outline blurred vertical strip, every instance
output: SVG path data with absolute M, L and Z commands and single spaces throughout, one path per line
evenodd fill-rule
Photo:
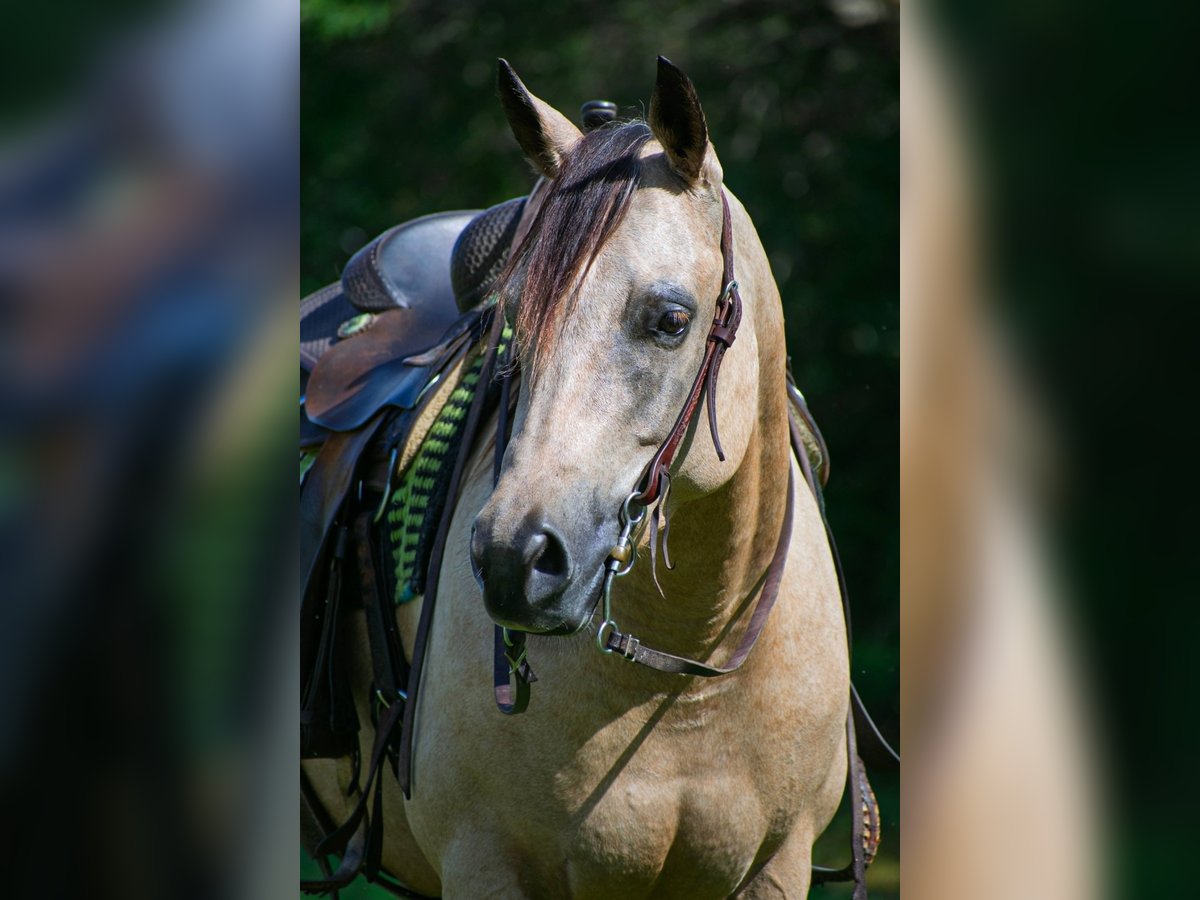
M 901 476 L 905 884 L 918 898 L 1193 897 L 1197 778 L 1194 756 L 1196 593 L 1197 432 L 1193 430 L 1200 281 L 1200 151 L 1194 6 L 1160 4 L 926 2 L 906 8 L 903 39 Z
M 906 744 L 903 803 L 906 889 L 928 900 L 1028 898 L 1032 900 L 1086 900 L 1098 896 L 1101 824 L 1095 747 L 1069 611 L 1049 563 L 1038 480 L 1042 394 L 1019 373 L 1009 349 L 1003 313 L 992 306 L 982 277 L 987 265 L 976 160 L 970 156 L 954 78 L 924 22 L 910 15 L 904 21 L 901 264 L 902 718 Z
M 180 5 L 142 3 L 42 5 L 7 12 L 2 45 L 6 107 L 0 114 L 0 783 L 0 854 L 5 897 L 294 897 L 297 860 L 293 758 L 296 624 L 288 609 L 295 538 L 293 459 L 297 272 L 299 10 L 294 0 L 209 0 Z

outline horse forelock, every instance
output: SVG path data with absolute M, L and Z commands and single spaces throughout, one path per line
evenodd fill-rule
M 553 180 L 525 238 L 512 254 L 499 280 L 500 303 L 514 313 L 517 340 L 526 368 L 534 375 L 554 343 L 554 322 L 574 305 L 582 279 L 610 237 L 624 219 L 643 174 L 641 151 L 652 135 L 645 122 L 635 121 L 597 129 L 585 135 L 568 155 L 557 177 Z

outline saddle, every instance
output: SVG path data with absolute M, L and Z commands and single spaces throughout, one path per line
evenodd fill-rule
M 391 228 L 356 252 L 339 280 L 302 300 L 300 334 L 300 445 L 302 453 L 301 560 L 305 602 L 302 635 L 303 686 L 302 741 L 305 756 L 341 755 L 354 745 L 358 724 L 348 693 L 337 626 L 346 584 L 347 555 L 357 523 L 341 520 L 343 505 L 352 487 L 383 492 L 387 482 L 386 462 L 406 441 L 432 385 L 460 362 L 479 336 L 486 314 L 479 303 L 503 266 L 526 198 L 515 198 L 483 211 L 458 211 L 432 214 Z M 395 673 L 387 682 L 400 691 L 405 668 L 401 654 L 393 653 Z
M 410 361 L 448 337 L 448 330 L 481 301 L 503 265 L 526 198 L 516 198 L 483 211 L 457 211 L 432 214 L 392 227 L 359 250 L 347 265 L 340 281 L 323 288 L 301 301 L 300 372 L 302 395 L 301 442 L 304 447 L 322 442 L 329 432 L 345 432 L 362 426 L 369 416 L 387 405 L 410 407 L 421 384 L 422 365 Z
M 381 870 L 382 827 L 380 767 L 388 760 L 407 795 L 413 705 L 406 701 L 419 687 L 428 618 L 423 613 L 411 662 L 402 652 L 392 607 L 402 587 L 389 560 L 389 524 L 417 535 L 403 550 L 416 592 L 434 596 L 447 525 L 467 454 L 481 422 L 498 408 L 504 432 L 510 401 L 507 377 L 499 387 L 493 375 L 511 338 L 488 296 L 506 261 L 527 200 L 517 197 L 486 210 L 437 213 L 390 228 L 352 256 L 340 280 L 303 299 L 301 306 L 301 465 L 300 542 L 303 585 L 301 643 L 301 751 L 305 758 L 352 757 L 358 774 L 358 715 L 353 698 L 343 623 L 349 610 L 361 609 L 366 615 L 372 670 L 371 713 L 377 737 L 355 812 L 340 828 L 332 828 L 302 776 L 307 848 L 325 872 L 325 879 L 304 884 L 305 891 L 335 892 L 361 873 L 400 896 L 417 897 Z M 878 810 L 860 763 L 851 767 L 848 790 L 856 815 L 854 862 L 844 870 L 814 870 L 814 882 L 860 879 L 878 841 Z M 829 470 L 829 452 L 788 367 L 794 448 L 818 501 Z M 423 521 L 398 522 L 394 507 L 403 490 L 392 484 L 402 452 L 410 464 L 424 436 L 443 445 L 436 454 L 448 464 L 416 475 L 421 483 Z M 889 764 L 893 755 L 852 690 L 853 734 L 865 739 L 850 751 L 873 764 Z M 525 661 L 503 646 L 497 629 L 496 667 L 505 686 L 511 671 L 520 686 L 535 680 Z M 337 873 L 324 859 L 330 851 L 342 855 Z M 497 440 L 497 472 L 503 441 Z

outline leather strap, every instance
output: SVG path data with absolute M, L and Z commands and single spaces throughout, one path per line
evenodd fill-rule
M 398 722 L 405 707 L 404 703 L 395 703 L 389 707 L 381 718 L 377 729 L 368 772 L 359 801 L 345 822 L 322 840 L 316 848 L 316 855 L 341 854 L 342 860 L 337 871 L 327 880 L 301 882 L 301 889 L 307 893 L 322 893 L 347 886 L 361 871 L 370 881 L 378 874 L 382 848 L 382 782 L 379 775 L 391 732 Z M 373 797 L 372 819 L 380 826 L 372 830 L 367 827 L 367 806 Z
M 390 602 L 385 602 L 385 594 L 374 547 L 372 528 L 373 512 L 364 509 L 355 519 L 354 540 L 358 558 L 360 595 L 366 619 L 366 629 L 372 668 L 372 683 L 373 695 L 370 699 L 372 710 L 385 709 L 392 704 L 405 702 L 408 693 L 400 685 L 406 681 L 407 666 L 404 661 Z
M 333 870 L 326 857 L 316 854 L 317 847 L 334 828 L 326 815 L 303 767 L 300 768 L 300 812 L 301 842 L 304 849 L 319 866 L 326 882 L 333 878 Z M 338 900 L 338 891 L 331 888 L 331 898 Z
M 498 710 L 507 715 L 522 714 L 528 707 L 531 692 L 530 685 L 537 680 L 526 658 L 526 633 L 517 631 L 511 632 L 496 624 L 494 632 L 493 677 L 494 699 Z M 511 386 L 515 373 L 512 361 L 512 342 L 507 345 L 504 359 L 498 363 L 501 383 L 493 465 L 493 490 L 499 481 L 504 455 L 510 438 L 511 424 L 510 410 Z
M 348 529 L 336 524 L 334 544 L 320 594 L 317 583 L 311 584 L 309 596 L 322 596 L 319 612 L 314 613 L 311 628 L 319 628 L 318 634 L 304 642 L 302 653 L 304 679 L 301 688 L 300 722 L 301 754 L 307 758 L 331 758 L 347 755 L 356 747 L 359 722 L 350 683 L 346 673 L 347 667 L 342 596 L 343 574 L 348 541 Z
M 324 810 L 305 772 L 301 768 L 301 820 L 302 842 L 306 851 L 317 862 L 323 873 L 323 879 L 301 881 L 301 891 L 308 894 L 317 893 L 326 894 L 334 900 L 338 900 L 340 888 L 349 886 L 357 875 L 354 865 L 361 865 L 365 836 L 360 830 L 357 847 L 353 838 L 345 856 L 350 858 L 350 867 L 340 866 L 336 876 L 325 855 L 319 855 L 317 849 L 335 829 Z M 410 890 L 381 868 L 372 880 L 393 895 L 408 900 L 436 900 L 436 898 Z
M 813 865 L 812 886 L 833 882 L 853 881 L 852 900 L 867 900 L 866 869 L 873 860 L 879 845 L 879 813 L 873 792 L 867 779 L 864 763 L 858 753 L 853 710 L 847 713 L 847 754 L 848 758 L 847 783 L 851 816 L 851 861 L 841 868 L 835 869 Z
M 526 658 L 526 634 L 518 631 L 510 632 L 500 626 L 494 626 L 494 649 L 493 670 L 494 700 L 499 711 L 507 715 L 521 714 L 528 708 L 531 692 L 531 683 L 537 680 Z
M 713 442 L 719 459 L 725 459 L 720 442 L 715 409 L 717 380 L 724 353 L 732 345 L 742 317 L 742 299 L 734 276 L 733 241 L 730 209 L 726 194 L 722 190 L 722 230 L 720 242 L 723 259 L 722 292 L 718 300 L 702 361 L 684 404 L 671 430 L 647 466 L 634 502 L 647 507 L 658 499 L 669 481 L 669 471 L 681 443 L 688 430 L 702 394 L 707 390 L 708 421 Z
M 851 683 L 851 705 L 856 728 L 859 738 L 859 753 L 868 766 L 886 771 L 898 771 L 900 767 L 900 756 L 884 737 L 868 712 L 853 683 Z
M 827 517 L 817 474 L 812 469 L 804 442 L 800 435 L 796 409 L 789 405 L 789 424 L 793 451 L 799 461 L 811 491 L 816 499 L 827 541 L 834 562 L 842 603 L 848 646 L 852 646 L 852 627 L 849 594 L 836 540 Z M 863 757 L 871 767 L 891 771 L 899 770 L 900 757 L 883 736 L 869 714 L 860 696 L 852 682 L 851 687 L 851 707 Z

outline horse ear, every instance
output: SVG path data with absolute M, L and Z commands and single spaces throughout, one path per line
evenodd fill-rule
M 707 156 L 711 165 L 716 163 L 710 151 L 705 117 L 692 81 L 666 57 L 660 55 L 657 59 L 657 79 L 649 108 L 649 125 L 655 137 L 663 147 L 672 169 L 690 184 L 700 180 Z M 720 180 L 719 169 L 714 180 Z
M 498 60 L 497 91 L 512 131 L 527 158 L 539 173 L 551 179 L 556 177 L 568 152 L 582 136 L 580 130 L 562 114 L 529 92 L 508 62 L 502 58 Z

